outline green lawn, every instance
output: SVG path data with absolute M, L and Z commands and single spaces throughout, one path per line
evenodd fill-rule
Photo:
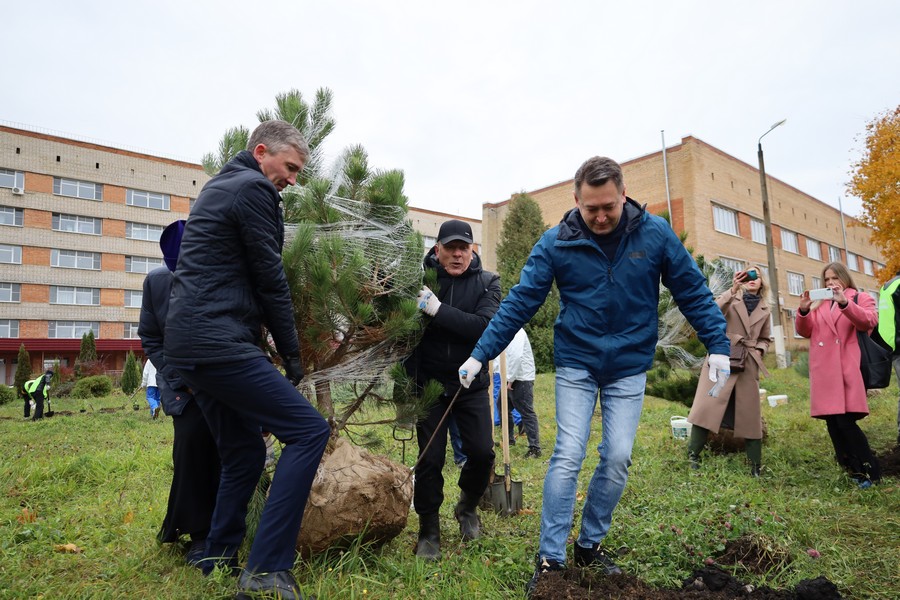
M 702 471 L 690 472 L 685 457 L 685 442 L 672 439 L 668 417 L 688 411 L 681 405 L 648 396 L 635 447 L 631 476 L 606 542 L 624 569 L 656 585 L 676 586 L 707 557 L 719 555 L 728 542 L 747 535 L 771 548 L 775 566 L 762 577 L 737 569 L 736 576 L 748 582 L 782 588 L 824 574 L 849 598 L 900 598 L 900 495 L 895 477 L 862 492 L 835 466 L 824 424 L 808 417 L 808 382 L 789 368 L 762 382 L 770 393 L 787 393 L 789 404 L 762 410 L 770 431 L 763 450 L 764 478 L 751 480 L 743 455 L 705 455 Z M 223 576 L 205 579 L 195 570 L 184 566 L 178 550 L 156 544 L 155 535 L 165 511 L 170 476 L 171 419 L 150 420 L 146 410 L 135 411 L 122 395 L 93 401 L 53 400 L 53 410 L 73 412 L 35 423 L 22 421 L 20 403 L 0 406 L 0 598 L 227 598 L 233 595 L 234 580 Z M 526 513 L 506 519 L 483 512 L 486 537 L 467 548 L 461 545 L 452 510 L 456 495 L 456 467 L 448 460 L 446 498 L 442 513 L 444 559 L 437 564 L 418 564 L 412 554 L 418 524 L 413 513 L 406 531 L 382 549 L 358 548 L 296 564 L 296 572 L 305 592 L 323 598 L 521 598 L 538 541 L 542 484 L 554 436 L 552 375 L 541 375 L 535 388 L 545 460 L 521 459 L 527 448 L 524 440 L 512 449 L 513 477 L 523 482 Z M 872 415 L 861 423 L 875 449 L 882 453 L 896 441 L 897 384 L 870 400 Z M 600 423 L 598 419 L 580 481 L 583 494 L 595 463 Z M 384 429 L 384 452 L 399 462 L 402 448 Z M 415 447 L 407 443 L 406 465 L 413 463 Z M 822 557 L 812 559 L 806 550 L 816 549 Z

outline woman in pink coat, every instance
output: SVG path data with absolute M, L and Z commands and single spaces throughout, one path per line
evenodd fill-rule
M 860 367 L 860 351 L 856 331 L 870 332 L 877 325 L 877 310 L 874 300 L 867 294 L 859 294 L 846 267 L 839 263 L 830 263 L 823 269 L 823 279 L 826 287 L 832 290 L 834 299 L 812 302 L 809 290 L 803 291 L 795 324 L 797 334 L 810 339 L 809 363 L 811 416 L 825 420 L 838 463 L 845 468 L 862 489 L 868 488 L 881 477 L 879 464 L 870 447 L 867 438 L 857 422 L 869 413 Z

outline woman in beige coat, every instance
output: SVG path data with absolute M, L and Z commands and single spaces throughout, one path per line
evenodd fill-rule
M 758 277 L 750 279 L 756 271 L 739 271 L 734 275 L 732 287 L 715 300 L 726 318 L 727 327 L 726 332 L 733 349 L 739 345 L 745 350 L 744 371 L 732 373 L 716 398 L 708 394 L 713 385 L 708 378 L 708 361 L 704 361 L 698 386 L 688 420 L 692 425 L 688 449 L 688 454 L 692 469 L 700 468 L 700 455 L 710 431 L 718 432 L 721 426 L 733 427 L 735 437 L 744 438 L 746 453 L 751 464 L 751 475 L 758 478 L 761 467 L 761 449 L 762 427 L 759 394 L 759 372 L 768 375 L 762 360 L 770 344 L 770 309 L 766 300 L 767 284 Z

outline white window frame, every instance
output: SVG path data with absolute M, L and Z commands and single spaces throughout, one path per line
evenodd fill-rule
M 170 211 L 170 196 L 171 195 L 141 190 L 126 189 L 126 205 L 148 208 L 152 209 Z
M 0 319 L 0 338 L 19 338 L 19 321 L 16 319 Z
M 53 195 L 99 201 L 103 201 L 103 185 L 85 181 L 60 177 L 54 177 L 53 182 Z
M 23 227 L 23 209 L 16 207 L 0 206 L 0 225 L 16 227 Z
M 0 282 L 0 302 L 5 303 L 21 303 L 21 283 L 4 282 Z
M 828 248 L 829 256 L 829 262 L 841 262 L 842 258 L 841 257 L 841 253 L 839 248 L 831 245 L 830 244 Z
M 822 261 L 821 246 L 820 242 L 814 239 L 808 238 L 806 240 L 807 253 L 807 257 L 813 259 Z
M 794 296 L 801 296 L 805 288 L 805 283 L 803 274 L 787 271 L 787 275 L 789 295 Z
M 755 218 L 751 218 L 751 237 L 753 242 L 762 244 L 766 244 L 766 238 L 765 225 L 764 221 Z
M 123 329 L 123 339 L 139 339 L 138 330 L 139 322 L 125 322 Z
M 130 222 L 126 222 L 126 239 L 144 240 L 149 241 L 159 242 L 164 226 L 142 223 Z
M 744 269 L 746 264 L 745 262 L 740 260 L 724 256 L 720 256 L 719 261 L 725 266 L 731 269 L 735 273 Z
M 125 271 L 129 273 L 139 273 L 144 274 L 148 273 L 154 269 L 163 265 L 163 259 L 139 256 L 129 256 L 131 255 L 125 257 Z
M 739 228 L 737 211 L 714 204 L 712 205 L 715 230 L 724 233 L 735 236 L 739 236 Z
M 48 322 L 48 338 L 57 339 L 80 339 L 85 334 L 92 330 L 95 338 L 99 338 L 99 322 L 79 321 L 61 321 L 52 320 Z
M 859 272 L 858 256 L 854 253 L 847 251 L 847 265 L 848 269 L 852 271 Z
M 100 306 L 100 288 L 93 288 L 69 286 L 62 286 L 50 285 L 49 304 L 88 306 Z
M 1 168 L 0 169 L 0 188 L 6 188 L 11 189 L 15 187 L 24 190 L 24 172 Z
M 58 249 L 51 249 L 51 267 L 89 270 L 101 270 L 101 253 L 82 251 Z
M 871 260 L 867 258 L 863 258 L 863 272 L 867 275 L 873 276 L 874 274 L 873 265 Z
M 820 289 L 823 287 L 821 278 L 817 276 L 811 276 L 811 285 L 810 289 Z
M 781 228 L 781 244 L 784 251 L 795 254 L 799 254 L 799 238 L 798 234 L 790 230 Z
M 102 218 L 90 217 L 60 213 L 53 213 L 51 227 L 55 231 L 88 235 L 102 235 Z
M 143 290 L 124 290 L 124 308 L 141 308 L 142 304 L 142 300 Z
M 0 263 L 7 264 L 22 264 L 22 247 L 13 245 L 0 244 Z

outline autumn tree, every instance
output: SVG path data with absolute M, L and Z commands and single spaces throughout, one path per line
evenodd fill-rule
M 852 176 L 847 186 L 848 193 L 862 199 L 862 211 L 858 221 L 872 229 L 871 241 L 880 250 L 886 261 L 886 267 L 877 274 L 882 283 L 900 271 L 900 106 L 876 117 L 866 125 L 865 150 L 862 158 L 853 165 Z

